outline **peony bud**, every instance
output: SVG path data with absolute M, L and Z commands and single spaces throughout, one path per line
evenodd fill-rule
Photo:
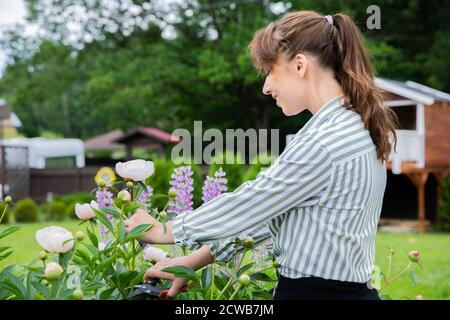
M 75 213 L 80 220 L 85 221 L 92 219 L 96 217 L 93 207 L 95 207 L 96 203 L 93 201 L 92 200 L 91 204 L 86 203 L 84 204 L 78 204 L 78 202 L 75 206 Z M 94 202 L 95 204 L 95 205 L 93 204 Z
M 75 236 L 76 238 L 76 240 L 81 241 L 85 238 L 85 236 L 84 232 L 80 230 L 80 231 L 77 232 Z
M 245 286 L 249 285 L 251 280 L 249 275 L 246 274 L 242 274 L 239 278 L 239 283 L 243 286 Z
M 280 263 L 279 263 L 276 261 L 273 262 L 273 267 L 275 268 L 279 268 L 281 266 Z
M 123 190 L 119 192 L 117 196 L 118 198 L 119 199 L 125 202 L 127 202 L 131 201 L 131 197 L 130 193 L 126 190 Z
M 167 214 L 167 212 L 165 211 L 161 211 L 159 214 L 159 215 L 162 219 L 166 218 Z
M 176 198 L 177 196 L 177 192 L 174 190 L 170 190 L 168 194 L 169 197 L 172 198 Z
M 420 258 L 420 256 L 419 251 L 415 250 L 417 251 L 411 251 L 408 256 L 409 256 L 410 261 L 415 262 L 419 262 Z
M 40 251 L 39 255 L 39 259 L 43 261 L 45 261 L 47 258 L 47 252 L 45 251 Z
M 126 183 L 126 187 L 130 189 L 133 188 L 133 182 L 130 181 Z
M 6 196 L 4 200 L 6 202 L 4 203 L 11 204 L 12 202 L 13 201 L 11 196 Z
M 56 280 L 60 277 L 63 272 L 63 269 L 58 263 L 54 262 L 50 262 L 52 263 L 48 263 L 45 269 L 44 274 L 46 279 L 49 280 Z
M 242 241 L 244 247 L 250 249 L 253 247 L 254 243 L 254 239 L 250 236 L 245 236 L 243 240 Z
M 72 296 L 75 300 L 81 300 L 83 298 L 84 294 L 84 292 L 82 290 L 78 289 L 73 291 Z

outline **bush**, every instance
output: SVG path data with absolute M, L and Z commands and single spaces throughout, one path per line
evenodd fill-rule
M 16 203 L 15 211 L 14 209 L 14 214 L 16 222 L 36 222 L 38 219 L 38 208 L 36 203 L 33 199 L 29 198 L 25 198 L 20 200 Z
M 154 190 L 153 194 L 167 194 L 170 187 L 170 177 L 173 171 L 175 165 L 171 161 L 161 157 L 154 160 L 154 167 L 155 173 L 150 177 L 146 180 L 146 184 L 151 186 Z M 152 199 L 152 207 L 159 207 L 161 210 L 165 199 Z
M 57 200 L 54 200 L 50 203 L 49 208 L 49 219 L 53 221 L 59 221 L 64 220 L 67 216 L 67 207 L 65 203 L 61 201 Z
M 58 195 L 54 196 L 54 200 L 57 200 L 63 202 L 66 207 L 70 205 L 75 202 L 76 203 L 80 203 L 80 204 L 84 203 L 88 203 L 94 199 L 89 193 L 85 192 L 76 192 L 78 193 L 74 193 L 63 195 Z
M 77 219 L 78 221 L 78 218 L 75 213 L 75 207 L 76 203 L 80 203 L 75 201 L 65 207 L 65 217 L 66 217 L 73 219 Z

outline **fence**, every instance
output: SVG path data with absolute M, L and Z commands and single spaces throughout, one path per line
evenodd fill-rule
M 30 181 L 29 196 L 36 200 L 44 200 L 49 192 L 56 194 L 66 194 L 76 192 L 88 192 L 96 186 L 94 179 L 95 176 L 100 167 L 87 167 L 83 168 L 59 169 L 30 169 Z

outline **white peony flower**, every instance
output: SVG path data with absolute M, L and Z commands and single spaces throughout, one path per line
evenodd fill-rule
M 115 169 L 118 175 L 125 179 L 130 179 L 134 181 L 143 181 L 149 177 L 154 174 L 154 165 L 152 161 L 147 161 L 140 159 L 135 159 L 137 160 L 132 160 L 124 163 L 120 162 L 116 163 Z
M 39 230 L 36 232 L 35 237 L 38 243 L 41 247 L 49 252 L 56 253 L 64 253 L 68 251 L 72 248 L 74 244 L 73 237 L 72 233 L 64 228 L 57 226 L 50 226 Z M 73 241 L 66 241 L 71 239 Z
M 93 202 L 92 200 L 91 204 L 86 203 L 84 204 L 78 204 L 78 202 L 75 206 L 75 213 L 79 219 L 84 221 L 89 220 L 95 217 L 96 217 L 95 213 L 93 209 L 94 208 L 98 209 L 97 205 L 94 200 Z
M 154 247 L 150 245 L 148 245 L 144 248 L 143 253 L 144 259 L 149 260 L 159 261 L 165 259 L 167 256 L 166 252 L 161 249 Z

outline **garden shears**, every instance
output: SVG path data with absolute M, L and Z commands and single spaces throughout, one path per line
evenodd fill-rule
M 147 282 L 139 285 L 135 285 L 133 290 L 130 294 L 127 299 L 130 300 L 154 300 L 158 299 L 171 300 L 167 295 L 170 288 L 162 288 L 157 286 L 161 279 L 156 278 L 152 278 Z M 186 286 L 182 288 L 181 287 L 180 292 L 185 292 L 189 288 Z

